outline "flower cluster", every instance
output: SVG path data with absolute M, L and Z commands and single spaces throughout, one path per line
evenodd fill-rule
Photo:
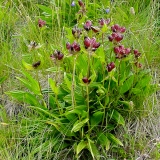
M 111 20 L 109 18 L 107 19 L 103 19 L 103 18 L 99 20 L 99 23 L 102 28 L 105 24 L 107 25 L 110 24 Z
M 64 56 L 64 54 L 57 50 L 52 54 L 51 53 L 50 58 L 54 60 L 62 60 Z
M 114 49 L 115 55 L 116 53 L 116 58 L 120 59 L 127 56 L 127 54 L 128 56 L 130 52 L 131 54 L 131 49 L 130 48 L 126 48 L 122 45 L 118 45 L 120 46 L 115 46 Z
M 135 57 L 135 58 L 139 58 L 141 54 L 136 48 L 135 50 L 133 50 Z
M 126 29 L 125 27 L 122 27 L 117 24 L 116 24 L 112 26 L 111 29 L 113 33 L 108 37 L 109 41 L 111 41 L 112 43 L 112 41 L 116 42 L 120 42 L 123 38 L 123 34 L 121 33 L 123 33 L 127 30 Z
M 80 7 L 84 8 L 85 6 L 85 4 L 81 1 L 83 0 L 78 0 L 78 3 Z
M 91 50 L 91 51 L 95 51 L 100 45 L 100 43 L 98 42 L 96 42 L 96 38 L 94 37 L 92 38 L 86 37 L 85 36 L 84 41 L 85 48 Z
M 110 72 L 115 68 L 115 64 L 116 63 L 112 62 L 108 64 L 107 64 L 106 68 L 108 72 Z
M 79 38 L 82 33 L 82 30 L 78 28 L 77 27 L 76 25 L 72 30 L 72 33 L 75 38 Z
M 82 0 L 78 0 L 78 3 L 80 7 L 80 11 L 79 9 L 78 14 L 84 14 L 86 12 L 85 3 L 82 2 Z
M 80 46 L 77 42 L 73 42 L 71 45 L 68 41 L 66 44 L 66 48 L 68 49 L 71 54 L 74 54 L 80 51 L 81 50 Z
M 91 29 L 92 23 L 90 20 L 87 20 L 83 27 L 84 27 L 85 30 L 88 31 Z
M 87 31 L 91 30 L 96 33 L 100 31 L 100 27 L 101 28 L 105 25 L 111 24 L 110 23 L 110 19 L 109 18 L 107 19 L 103 19 L 103 18 L 99 20 L 99 27 L 97 26 L 93 26 L 91 21 L 89 20 L 86 21 L 83 27 L 85 27 L 83 28 Z
M 89 84 L 91 81 L 91 79 L 86 78 L 88 77 L 83 77 L 85 78 L 82 78 L 82 81 L 87 84 Z
M 36 69 L 39 65 L 40 67 L 41 61 L 39 61 L 37 62 L 32 64 L 32 67 Z
M 40 28 L 44 26 L 45 24 L 46 26 L 46 22 L 41 19 L 38 20 L 38 25 Z

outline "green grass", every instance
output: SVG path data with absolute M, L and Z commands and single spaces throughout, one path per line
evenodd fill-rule
M 30 64 L 39 60 L 43 62 L 40 68 L 40 74 L 39 78 L 40 82 L 44 88 L 48 88 L 48 77 L 54 77 L 54 74 L 50 75 L 44 70 L 53 66 L 49 56 L 56 49 L 63 49 L 65 45 L 66 41 L 62 40 L 65 36 L 64 27 L 72 28 L 76 24 L 74 15 L 77 11 L 78 7 L 74 8 L 70 6 L 71 1 L 69 0 L 46 1 L 30 0 L 24 1 L 19 0 L 11 1 L 13 0 L 6 1 L 4 0 L 0 2 L 0 88 L 0 159 L 9 160 L 16 160 L 20 159 L 25 160 L 50 159 L 62 159 L 73 158 L 71 147 L 61 150 L 65 145 L 63 141 L 59 142 L 59 146 L 55 146 L 58 137 L 66 136 L 58 134 L 54 131 L 53 127 L 44 123 L 46 119 L 43 115 L 38 113 L 28 108 L 24 103 L 20 103 L 6 96 L 4 92 L 16 89 L 26 90 L 23 86 L 15 77 L 21 77 L 21 73 L 19 71 L 23 69 L 22 60 Z M 129 42 L 124 42 L 125 44 L 129 44 L 135 48 L 139 49 L 144 54 L 145 60 L 142 65 L 146 65 L 150 69 L 150 73 L 153 77 L 154 83 L 159 83 L 160 72 L 159 67 L 160 55 L 159 57 L 160 47 L 159 35 L 160 27 L 158 14 L 159 2 L 155 0 L 154 2 L 150 0 L 145 1 L 138 0 L 122 1 L 118 0 L 112 4 L 111 13 L 108 15 L 103 11 L 110 3 L 103 0 L 100 2 L 93 0 L 92 10 L 89 10 L 91 19 L 97 20 L 102 17 L 104 18 L 111 17 L 114 23 L 117 23 L 125 26 L 128 30 L 125 36 L 129 38 Z M 159 108 L 160 101 L 155 93 L 143 104 L 143 108 L 146 114 L 140 119 L 138 118 L 126 120 L 126 125 L 125 129 L 119 128 L 115 130 L 117 136 L 124 144 L 123 149 L 118 148 L 119 152 L 117 152 L 117 148 L 113 146 L 111 150 L 107 151 L 108 158 L 117 159 L 121 159 L 125 157 L 129 159 L 133 159 L 144 154 L 148 154 L 151 158 L 156 160 L 160 159 L 160 154 L 157 146 L 160 141 L 155 145 L 155 139 L 159 137 L 160 130 L 159 121 Z M 28 46 L 31 41 L 35 41 L 43 46 L 33 52 L 29 52 Z M 37 23 L 39 18 L 46 20 L 48 28 L 42 29 L 38 27 Z M 45 16 L 43 9 L 37 5 L 43 5 L 52 9 L 51 15 Z M 135 15 L 130 14 L 130 7 L 135 7 Z M 89 155 L 88 159 L 92 159 L 86 150 L 83 155 Z M 53 147 L 57 147 L 57 152 L 53 151 Z M 95 6 L 95 3 L 99 4 L 98 10 Z M 30 73 L 36 78 L 35 72 Z M 5 80 L 2 84 L 1 78 L 5 78 Z M 14 113 L 9 112 L 9 110 L 14 110 Z M 48 97 L 46 96 L 46 102 Z

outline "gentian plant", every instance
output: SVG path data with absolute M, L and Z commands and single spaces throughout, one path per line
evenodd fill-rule
M 53 126 L 54 134 L 58 136 L 52 151 L 56 152 L 58 143 L 63 140 L 63 145 L 59 146 L 61 150 L 69 148 L 70 152 L 74 154 L 74 158 L 87 157 L 89 152 L 93 159 L 100 159 L 101 156 L 107 158 L 107 152 L 111 147 L 115 146 L 123 148 L 123 140 L 119 140 L 115 134 L 115 129 L 119 126 L 125 127 L 125 119 L 131 116 L 134 111 L 140 112 L 144 101 L 152 92 L 151 77 L 146 69 L 145 64 L 141 65 L 143 61 L 143 53 L 140 53 L 139 50 L 132 48 L 131 46 L 123 45 L 122 42 L 125 37 L 126 28 L 117 24 L 111 25 L 111 19 L 105 19 L 101 17 L 98 22 L 88 19 L 86 15 L 85 3 L 81 0 L 78 1 L 80 11 L 77 13 L 82 15 L 85 22 L 78 23 L 72 28 L 66 28 L 66 32 L 65 45 L 62 44 L 63 52 L 58 49 L 50 55 L 51 61 L 54 61 L 52 69 L 47 69 L 48 72 L 55 72 L 55 79 L 49 78 L 50 89 L 47 92 L 49 93 L 48 102 L 46 103 L 43 97 L 43 90 L 38 81 L 25 71 L 21 71 L 25 78 L 17 78 L 28 88 L 29 92 L 15 91 L 6 92 L 18 100 L 27 103 L 30 107 L 43 114 L 45 118 L 45 124 Z M 39 19 L 39 27 L 42 27 L 46 23 Z M 36 68 L 40 63 L 40 61 L 32 65 Z M 61 79 L 58 79 L 57 75 L 61 74 Z M 96 23 L 96 27 L 92 26 Z M 72 5 L 75 3 L 72 0 Z

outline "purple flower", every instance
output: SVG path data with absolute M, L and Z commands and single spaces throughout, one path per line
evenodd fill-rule
M 110 9 L 108 8 L 104 10 L 106 11 L 105 12 L 108 14 L 110 11 Z
M 38 25 L 40 28 L 44 26 L 46 23 L 46 22 L 41 19 L 38 20 Z
M 120 45 L 115 47 L 114 46 L 114 51 L 116 55 L 116 58 L 120 59 L 124 57 L 125 57 L 131 53 L 131 49 L 130 48 L 126 48 L 122 45 Z
M 90 50 L 95 51 L 100 45 L 100 43 L 98 42 L 96 42 L 96 38 L 94 37 L 90 39 L 89 37 L 85 37 L 84 40 L 84 44 L 86 49 L 92 49 Z
M 89 31 L 91 28 L 92 24 L 93 23 L 89 20 L 88 19 L 84 25 L 84 29 L 87 31 Z
M 134 49 L 133 52 L 134 52 L 135 58 L 139 58 L 141 54 L 137 49 Z
M 54 60 L 54 59 L 61 60 L 63 59 L 64 55 L 64 54 L 57 50 L 52 54 L 51 53 L 50 58 Z
M 76 5 L 74 0 L 73 2 L 72 0 L 71 6 L 74 7 Z
M 101 27 L 105 24 L 108 25 L 110 22 L 111 21 L 110 18 L 106 19 L 103 19 L 103 18 L 99 20 L 99 23 Z
M 83 77 L 85 78 L 82 78 L 82 81 L 87 84 L 89 84 L 91 81 L 91 79 L 86 78 L 88 77 Z
M 72 33 L 75 38 L 79 38 L 82 33 L 82 30 L 78 28 L 77 27 L 76 25 L 72 30 Z
M 71 45 L 68 41 L 66 44 L 66 48 L 68 49 L 71 54 L 73 54 L 79 52 L 81 50 L 80 46 L 77 42 L 73 42 Z
M 115 68 L 115 66 L 114 62 L 109 63 L 106 67 L 107 71 L 110 72 Z

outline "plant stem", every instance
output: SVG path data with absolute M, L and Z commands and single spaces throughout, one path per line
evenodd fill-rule
M 89 100 L 89 87 L 87 83 L 86 88 L 87 99 L 86 97 L 87 104 L 87 117 L 89 120 L 89 107 L 90 109 Z M 88 130 L 90 134 L 90 125 L 88 120 L 87 125 L 88 123 Z
M 118 68 L 118 87 L 120 84 L 120 76 L 121 76 L 120 72 L 121 60 L 120 60 Z
M 37 79 L 40 90 L 42 101 L 44 106 L 47 108 L 47 106 L 43 97 L 43 96 L 40 83 L 39 79 L 39 75 L 37 69 L 36 71 L 36 79 Z
M 56 62 L 56 67 L 57 65 L 56 69 L 55 82 L 56 88 L 57 86 L 59 74 L 59 70 L 60 66 L 59 63 Z M 62 111 L 61 113 L 61 109 L 59 105 L 58 98 L 57 94 L 55 94 L 55 96 L 56 104 L 57 104 L 60 115 L 64 112 Z
M 75 108 L 76 104 L 74 91 L 75 89 L 75 75 L 76 63 L 77 55 L 75 55 L 73 66 L 73 70 L 72 81 L 72 85 L 71 92 L 72 100 L 73 110 Z

